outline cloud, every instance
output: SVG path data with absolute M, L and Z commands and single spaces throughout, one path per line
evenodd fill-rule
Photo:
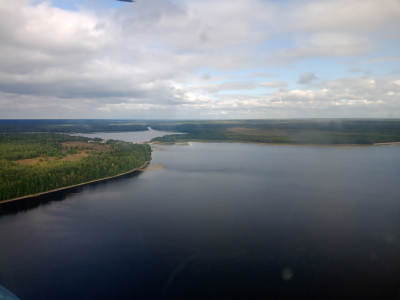
M 261 77 L 266 78 L 277 77 L 278 75 L 273 73 L 265 72 L 258 72 L 244 77 L 247 78 L 263 78 Z
M 360 64 L 375 63 L 383 62 L 392 61 L 400 60 L 400 56 L 395 56 L 397 57 L 384 57 L 373 59 L 362 61 L 361 60 Z
M 76 12 L 55 7 L 51 1 L 0 0 L 0 118 L 13 117 L 117 117 L 132 118 L 139 117 L 162 118 L 216 115 L 223 111 L 225 116 L 252 117 L 272 109 L 280 109 L 282 117 L 286 108 L 289 116 L 295 115 L 295 106 L 299 108 L 299 116 L 303 113 L 301 101 L 323 101 L 326 109 L 334 102 L 365 99 L 376 104 L 375 99 L 381 99 L 387 107 L 396 112 L 394 102 L 398 97 L 397 73 L 374 77 L 375 83 L 362 78 L 351 79 L 342 74 L 329 74 L 336 80 L 325 81 L 317 70 L 321 80 L 316 84 L 316 75 L 299 66 L 307 60 L 318 58 L 329 69 L 336 58 L 354 60 L 358 63 L 376 63 L 399 60 L 397 56 L 382 55 L 379 46 L 394 53 L 398 42 L 395 32 L 400 23 L 396 10 L 399 6 L 398 1 L 347 0 L 286 2 L 255 0 L 201 0 L 142 0 L 118 10 L 100 7 L 102 1 L 91 1 L 91 6 L 82 5 Z M 315 90 L 289 88 L 294 82 L 292 71 L 302 74 L 297 83 L 312 84 Z M 282 88 L 269 95 L 260 86 Z M 369 115 L 371 104 L 359 102 L 358 106 L 369 107 L 363 112 Z M 267 81 L 272 77 L 279 77 L 280 81 Z M 317 112 L 321 103 L 313 106 Z
M 252 81 L 229 81 L 229 82 L 213 84 L 203 85 L 195 85 L 191 87 L 188 87 L 189 89 L 194 90 L 200 90 L 205 91 L 209 93 L 214 93 L 222 91 L 235 90 L 247 90 L 256 88 L 258 86 Z
M 300 2 L 296 5 L 292 6 L 292 14 L 289 16 L 298 20 L 297 26 L 301 29 L 305 29 L 317 32 L 366 32 L 377 31 L 389 25 L 394 26 L 398 23 L 400 4 L 397 0 L 384 0 L 382 1 L 368 0 L 359 1 L 355 0 L 331 0 L 327 1 L 312 1 Z
M 358 68 L 351 68 L 347 70 L 347 72 L 354 73 L 358 73 L 363 72 L 363 70 Z
M 284 91 L 278 91 L 260 96 L 236 93 L 222 94 L 216 96 L 206 96 L 187 87 L 182 87 L 179 94 L 166 101 L 159 101 L 155 99 L 145 102 L 123 97 L 105 101 L 97 99 L 88 100 L 83 98 L 71 99 L 67 102 L 55 97 L 29 96 L 17 96 L 13 94 L 0 93 L 0 105 L 9 116 L 21 115 L 20 109 L 24 109 L 26 117 L 37 117 L 45 112 L 46 116 L 57 117 L 65 117 L 74 112 L 75 117 L 87 118 L 95 116 L 101 118 L 107 116 L 112 117 L 116 116 L 128 118 L 133 114 L 139 118 L 209 118 L 236 118 L 263 117 L 267 118 L 290 117 L 386 117 L 390 111 L 394 117 L 398 117 L 397 113 L 400 108 L 400 78 L 378 78 L 374 79 L 352 78 L 342 78 L 323 82 L 319 90 L 304 90 L 296 89 Z
M 268 87 L 287 87 L 288 84 L 286 82 L 280 81 L 276 81 L 274 82 L 264 82 L 260 83 L 261 86 Z
M 316 77 L 314 73 L 310 72 L 306 72 L 306 73 L 300 75 L 298 81 L 296 81 L 300 84 L 309 84 L 313 81 L 318 79 L 318 77 Z

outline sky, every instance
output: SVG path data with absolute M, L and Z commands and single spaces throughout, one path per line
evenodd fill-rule
M 0 0 L 0 119 L 52 119 L 56 118 L 113 119 L 269 119 L 292 118 L 400 118 L 400 0 L 269 0 L 137 0 L 133 3 L 120 2 L 109 0 Z

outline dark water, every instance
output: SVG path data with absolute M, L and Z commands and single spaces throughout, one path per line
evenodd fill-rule
M 40 199 L 35 202 L 0 206 L 0 283 L 23 300 L 52 299 L 399 299 L 400 275 L 400 147 L 338 148 L 192 143 L 188 146 L 158 146 L 154 148 L 152 164 L 163 163 L 166 169 L 139 173 Z

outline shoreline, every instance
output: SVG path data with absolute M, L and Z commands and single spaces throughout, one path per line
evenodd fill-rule
M 35 194 L 28 195 L 16 198 L 9 199 L 0 201 L 0 205 L 4 203 L 7 203 L 21 200 L 38 197 L 44 195 L 49 194 L 60 191 L 70 189 L 75 187 L 87 185 L 91 183 L 102 181 L 122 176 L 133 172 L 142 170 L 143 169 L 149 164 L 152 159 L 151 157 L 150 160 L 145 162 L 145 164 L 141 166 L 120 174 L 112 176 L 81 183 L 74 185 L 60 188 L 51 190 L 48 191 Z
M 388 142 L 386 143 L 374 143 L 373 145 L 377 146 L 384 145 L 382 146 L 387 145 L 400 145 L 400 142 Z
M 308 147 L 306 146 L 313 147 L 361 147 L 384 146 L 400 146 L 400 142 L 377 143 L 369 144 L 316 144 L 294 143 L 267 143 L 247 141 L 225 140 L 181 140 L 183 141 L 169 142 L 160 142 L 156 141 L 147 143 L 151 146 L 154 145 L 173 145 L 183 143 L 191 143 L 189 142 L 198 143 L 237 143 L 250 144 L 270 146 L 303 146 Z

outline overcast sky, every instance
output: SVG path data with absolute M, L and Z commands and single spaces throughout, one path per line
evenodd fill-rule
M 245 0 L 138 0 L 134 3 L 117 2 L 112 0 L 0 0 L 0 118 L 109 118 L 144 119 L 320 118 L 324 117 L 355 118 L 400 118 L 400 0 L 341 0 L 323 1 L 293 0 L 289 1 Z

